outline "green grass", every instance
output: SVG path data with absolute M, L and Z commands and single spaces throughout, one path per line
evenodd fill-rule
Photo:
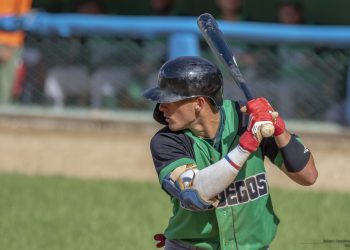
M 290 249 L 304 249 L 308 250 L 315 249 L 328 249 L 350 249 L 350 193 L 303 191 L 291 191 L 271 189 L 272 197 L 275 211 L 281 220 L 276 239 L 272 245 L 272 249 L 281 249 L 285 250 Z M 348 246 L 338 241 L 346 240 L 349 244 Z M 326 242 L 328 240 L 335 241 L 334 243 Z
M 0 249 L 13 250 L 17 249 L 36 250 L 56 250 L 123 249 L 154 249 L 153 234 L 160 232 L 164 229 L 171 211 L 168 199 L 160 189 L 157 183 L 141 183 L 117 181 L 87 180 L 59 177 L 29 176 L 6 174 L 0 174 Z M 281 220 L 277 237 L 272 245 L 272 249 L 344 249 L 344 244 L 338 243 L 323 243 L 323 240 L 350 240 L 350 217 L 348 213 L 350 206 L 350 194 L 343 193 L 289 191 L 273 189 L 272 193 L 275 209 Z
M 37 250 L 58 250 L 118 249 L 153 249 L 153 234 L 161 231 L 166 224 L 165 218 L 169 216 L 170 210 L 167 199 L 161 192 L 156 184 L 82 180 L 57 177 L 32 177 L 13 175 L 0 175 L 0 249 L 12 250 L 16 249 Z

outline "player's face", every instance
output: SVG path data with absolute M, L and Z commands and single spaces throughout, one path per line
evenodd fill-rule
M 173 131 L 177 131 L 191 128 L 191 125 L 195 122 L 197 118 L 195 109 L 197 104 L 196 99 L 197 98 L 189 98 L 191 99 L 187 99 L 175 102 L 169 103 L 161 103 L 159 107 L 159 111 L 163 112 L 165 118 L 168 123 L 169 128 Z

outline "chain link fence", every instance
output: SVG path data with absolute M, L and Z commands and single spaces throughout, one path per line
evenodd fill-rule
M 60 38 L 40 37 L 28 35 L 23 53 L 23 62 L 27 69 L 22 92 L 18 97 L 18 102 L 25 105 L 36 104 L 59 108 L 68 107 L 79 107 L 99 109 L 149 109 L 151 105 L 142 98 L 142 92 L 148 86 L 155 84 L 156 80 L 156 71 L 165 60 L 166 52 L 166 38 L 148 40 L 126 39 L 115 37 L 106 37 L 84 38 L 75 37 L 69 38 Z
M 158 70 L 167 57 L 167 36 L 160 36 L 150 39 L 132 39 L 120 37 L 91 37 L 87 38 L 73 37 L 69 38 L 49 37 L 28 34 L 23 52 L 23 61 L 26 71 L 24 79 L 20 86 L 21 91 L 17 91 L 16 100 L 21 105 L 37 105 L 58 108 L 72 108 L 77 107 L 90 109 L 131 110 L 151 110 L 154 104 L 143 99 L 142 92 L 147 88 L 156 84 Z M 256 96 L 265 96 L 284 117 L 292 119 L 309 119 L 314 120 L 342 122 L 342 103 L 345 97 L 346 78 L 349 56 L 349 49 L 330 48 L 299 44 L 285 44 L 273 43 L 256 44 L 228 39 L 244 77 Z M 225 81 L 225 98 L 242 99 L 242 94 L 233 83 L 227 72 L 222 68 Z M 213 61 L 219 65 L 204 41 L 200 39 L 201 55 Z

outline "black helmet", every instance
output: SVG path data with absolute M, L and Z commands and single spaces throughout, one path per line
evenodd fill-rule
M 155 120 L 163 124 L 166 124 L 161 113 L 158 109 L 159 103 L 167 103 L 174 102 L 197 96 L 204 96 L 210 98 L 217 107 L 221 106 L 223 102 L 223 84 L 222 75 L 217 66 L 208 60 L 200 57 L 192 56 L 183 56 L 168 61 L 162 65 L 158 75 L 158 83 L 156 87 L 149 89 L 144 92 L 144 97 L 158 103 L 154 111 L 154 116 Z
M 221 73 L 217 66 L 211 62 L 203 58 L 194 56 L 183 56 L 166 62 L 161 68 L 159 72 L 157 86 L 146 91 L 143 94 L 146 98 L 159 103 L 166 103 L 173 102 L 193 97 L 200 96 L 208 97 L 213 101 L 216 106 L 221 106 L 223 101 L 222 99 L 223 89 L 223 82 Z

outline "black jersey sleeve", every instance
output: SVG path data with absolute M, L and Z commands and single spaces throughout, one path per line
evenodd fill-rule
M 156 170 L 159 176 L 162 169 L 168 166 L 172 163 L 180 159 L 186 158 L 195 160 L 193 146 L 192 148 L 193 143 L 192 139 L 186 135 L 182 132 L 172 132 L 167 126 L 156 133 L 151 140 L 150 147 L 153 160 Z

